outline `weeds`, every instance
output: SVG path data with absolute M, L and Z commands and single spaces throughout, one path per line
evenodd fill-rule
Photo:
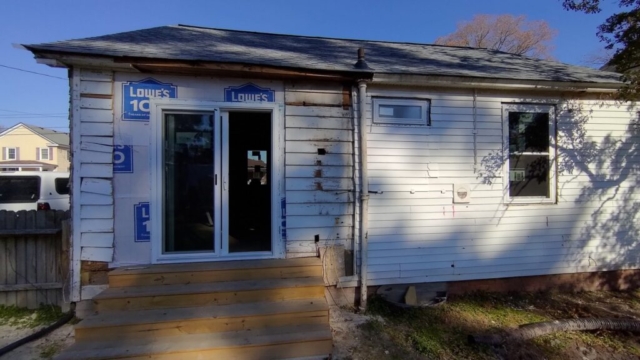
M 613 295 L 588 293 L 562 296 L 547 293 L 529 294 L 498 294 L 476 293 L 452 299 L 438 307 L 408 308 L 398 308 L 377 297 L 370 298 L 367 312 L 381 320 L 372 320 L 360 327 L 363 332 L 379 339 L 380 345 L 372 342 L 371 346 L 384 348 L 388 358 L 398 358 L 397 353 L 407 358 L 452 359 L 492 359 L 496 357 L 530 359 L 538 358 L 559 359 L 573 358 L 580 355 L 577 349 L 589 349 L 604 358 L 608 354 L 628 354 L 630 359 L 640 355 L 640 346 L 634 335 L 608 332 L 564 332 L 543 336 L 526 342 L 495 348 L 468 344 L 466 337 L 470 334 L 504 332 L 525 324 L 563 318 L 597 316 L 596 308 L 592 306 L 593 296 L 601 296 L 599 307 L 606 301 L 611 306 L 619 306 L 619 302 L 626 302 L 631 309 L 637 309 L 638 293 Z M 369 353 L 377 353 L 369 348 Z
M 0 322 L 6 325 L 14 326 L 21 329 L 28 328 L 33 328 L 50 324 L 58 320 L 63 314 L 59 306 L 41 305 L 41 307 L 35 310 L 31 310 L 14 306 L 10 306 L 0 305 Z

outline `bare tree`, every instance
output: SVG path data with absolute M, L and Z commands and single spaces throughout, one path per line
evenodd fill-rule
M 604 48 L 602 48 L 591 52 L 587 54 L 582 58 L 581 63 L 582 65 L 596 68 L 611 71 L 616 71 L 615 67 L 608 65 L 612 58 L 615 52 Z
M 632 101 L 640 100 L 640 0 L 617 0 L 619 11 L 612 14 L 598 27 L 597 35 L 601 41 L 606 44 L 605 49 L 614 52 L 607 64 L 608 68 L 614 69 L 622 74 L 621 78 L 624 83 L 618 93 L 618 99 Z M 564 9 L 584 12 L 588 14 L 601 13 L 601 0 L 563 0 Z
M 448 35 L 436 39 L 435 43 L 440 45 L 459 46 L 497 50 L 516 54 L 548 59 L 552 57 L 553 46 L 551 43 L 557 34 L 556 30 L 551 28 L 545 20 L 529 21 L 523 16 L 515 16 L 507 14 L 501 15 L 488 15 L 480 14 L 474 16 L 472 20 L 458 23 L 456 31 Z

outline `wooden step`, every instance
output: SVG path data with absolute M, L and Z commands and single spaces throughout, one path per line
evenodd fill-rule
M 99 312 L 114 311 L 203 306 L 261 302 L 267 302 L 324 297 L 324 280 L 320 277 L 309 277 L 307 278 L 272 279 L 176 285 L 169 285 L 138 287 L 127 287 L 109 288 L 96 296 L 93 300 Z
M 95 315 L 84 319 L 75 328 L 76 341 L 94 341 L 120 339 L 135 336 L 140 339 L 148 337 L 171 336 L 189 334 L 261 329 L 273 326 L 279 326 L 313 324 L 328 324 L 328 306 L 324 297 L 276 302 L 268 302 L 168 309 L 157 309 Z
M 317 356 L 327 356 L 332 352 L 331 332 L 328 324 L 273 327 L 258 330 L 216 333 L 192 334 L 164 337 L 155 337 L 140 339 L 136 337 L 125 340 L 98 342 L 77 342 L 59 356 L 57 360 L 116 359 L 220 359 L 287 359 Z
M 120 287 L 166 285 L 196 283 L 223 282 L 230 281 L 253 280 L 272 278 L 294 278 L 301 277 L 322 276 L 322 265 L 319 258 L 302 258 L 298 259 L 279 259 L 215 262 L 192 263 L 182 264 L 167 264 L 119 268 L 109 273 L 109 287 Z

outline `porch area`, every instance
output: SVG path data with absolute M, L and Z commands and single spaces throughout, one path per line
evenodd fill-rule
M 325 299 L 322 262 L 317 258 L 258 260 L 156 265 L 118 268 L 109 273 L 109 288 L 93 299 L 96 312 L 75 325 L 76 343 L 56 359 L 262 359 L 327 358 L 332 350 L 332 336 L 329 324 L 329 308 Z

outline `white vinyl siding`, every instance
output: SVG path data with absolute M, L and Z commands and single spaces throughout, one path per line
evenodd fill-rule
M 639 136 L 633 125 L 637 111 L 611 101 L 587 100 L 570 100 L 535 95 L 517 96 L 496 92 L 478 91 L 475 110 L 472 91 L 394 91 L 369 88 L 370 96 L 419 96 L 431 99 L 432 126 L 426 128 L 374 126 L 369 115 L 368 135 L 369 189 L 378 193 L 369 195 L 369 283 L 373 285 L 482 279 L 623 269 L 640 267 L 640 249 L 635 245 L 640 229 L 635 191 L 640 156 L 636 150 Z M 507 129 L 503 129 L 503 103 L 524 103 L 556 104 L 557 132 L 557 204 L 509 204 L 504 200 L 509 188 L 504 175 L 508 145 L 504 141 Z M 453 184 L 468 184 L 471 192 L 470 204 L 453 204 Z M 478 121 L 474 128 L 474 112 Z
M 343 107 L 344 90 L 341 84 L 290 83 L 285 85 L 285 131 L 286 221 L 286 257 L 302 257 L 317 256 L 317 246 L 339 244 L 351 249 L 353 236 L 353 193 L 354 189 L 353 174 L 353 145 L 352 112 L 350 106 Z M 302 104 L 314 104 L 309 107 Z M 318 244 L 314 241 L 318 236 Z
M 113 72 L 74 69 L 71 87 L 73 113 L 71 147 L 72 174 L 71 181 L 71 199 L 73 214 L 73 238 L 74 250 L 72 302 L 91 297 L 84 288 L 80 291 L 79 274 L 80 260 L 108 262 L 112 261 L 114 252 L 113 183 L 113 119 L 112 100 L 107 97 L 112 95 Z

